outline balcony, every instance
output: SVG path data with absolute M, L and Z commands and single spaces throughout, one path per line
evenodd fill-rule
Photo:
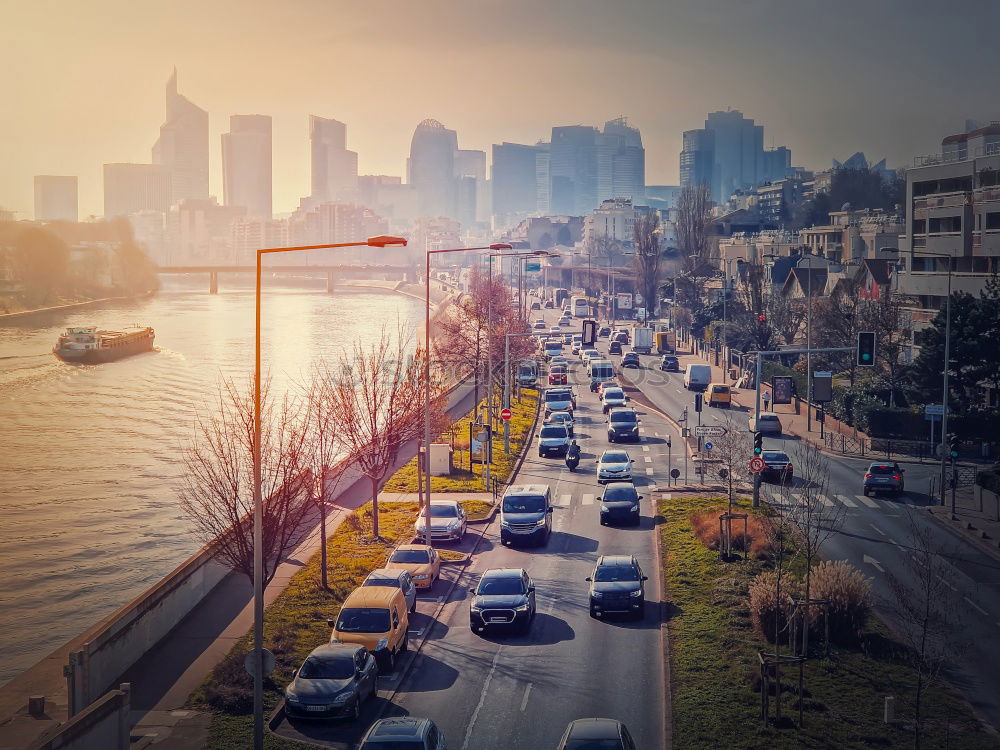
M 1000 186 L 993 186 L 991 187 L 987 187 L 979 188 L 974 191 L 974 199 L 976 203 L 995 201 L 1000 201 Z
M 936 208 L 961 207 L 967 203 L 968 199 L 968 193 L 964 191 L 951 193 L 925 196 L 913 198 L 913 207 L 917 210 L 921 209 Z

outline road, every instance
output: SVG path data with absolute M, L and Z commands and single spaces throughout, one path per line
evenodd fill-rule
M 450 585 L 459 572 L 451 565 L 430 595 L 421 597 L 411 628 L 411 644 L 428 635 L 421 649 L 391 675 L 380 678 L 380 698 L 368 704 L 358 725 L 283 721 L 278 733 L 342 748 L 352 747 L 376 716 L 411 715 L 431 717 L 443 731 L 449 747 L 464 750 L 507 747 L 554 748 L 567 724 L 576 718 L 599 716 L 623 720 L 641 749 L 663 748 L 665 723 L 664 624 L 654 533 L 655 498 L 667 478 L 667 422 L 640 409 L 642 441 L 624 447 L 635 460 L 636 485 L 643 496 L 639 527 L 602 527 L 599 522 L 599 487 L 596 482 L 596 459 L 608 445 L 603 416 L 597 399 L 584 382 L 575 381 L 578 397 L 576 437 L 583 448 L 579 470 L 570 473 L 560 458 L 538 458 L 536 437 L 516 482 L 549 484 L 556 505 L 551 539 L 546 547 L 515 549 L 500 546 L 498 521 L 486 526 L 473 558 L 448 596 Z M 468 620 L 468 590 L 486 569 L 523 566 L 537 586 L 537 616 L 528 635 L 472 634 Z M 648 577 L 646 617 L 640 621 L 590 618 L 586 579 L 600 554 L 634 554 Z M 473 533 L 471 528 L 463 549 L 472 549 Z M 575 368 L 574 379 L 582 377 L 582 368 Z
M 902 497 L 865 497 L 861 491 L 864 473 L 871 460 L 829 455 L 830 479 L 824 503 L 843 519 L 841 525 L 820 552 L 828 560 L 846 560 L 872 578 L 873 595 L 882 613 L 889 617 L 894 598 L 889 587 L 887 572 L 897 575 L 907 587 L 916 585 L 911 552 L 913 529 L 930 531 L 934 546 L 945 561 L 948 574 L 941 577 L 954 601 L 955 650 L 949 677 L 973 707 L 995 727 L 1000 728 L 1000 652 L 993 646 L 1000 632 L 1000 562 L 921 511 L 931 501 L 926 492 L 931 477 L 939 473 L 939 464 L 902 463 L 907 490 Z M 683 389 L 683 373 L 665 373 L 656 369 L 658 355 L 642 356 L 643 369 L 628 371 L 628 377 L 655 407 L 677 420 L 687 407 L 690 426 L 698 424 L 693 393 Z M 750 412 L 744 408 L 722 409 L 703 406 L 701 424 L 724 424 L 731 415 L 734 425 L 747 430 Z M 763 448 L 785 450 L 795 461 L 801 442 L 797 436 L 766 437 Z M 801 481 L 796 478 L 790 491 L 793 501 L 801 491 Z M 764 484 L 762 493 L 774 492 L 775 487 Z M 606 353 L 608 344 L 602 342 L 598 348 Z

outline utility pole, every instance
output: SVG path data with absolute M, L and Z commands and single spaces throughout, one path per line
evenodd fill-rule
M 945 443 L 948 430 L 949 371 L 950 367 L 950 319 L 951 297 L 951 261 L 949 257 L 948 262 L 948 280 L 946 306 L 946 321 L 945 346 L 943 372 L 943 389 L 942 402 L 943 408 L 941 434 L 941 478 L 942 506 L 945 501 L 944 497 L 947 455 Z M 951 513 L 955 514 L 955 495 L 954 490 L 952 494 Z

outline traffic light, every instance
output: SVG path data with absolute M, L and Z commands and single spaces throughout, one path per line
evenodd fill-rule
M 695 394 L 695 398 L 694 402 L 695 412 L 702 413 L 703 395 L 701 394 Z
M 762 324 L 765 323 L 767 319 L 765 314 L 762 313 L 757 315 L 757 321 Z
M 761 455 L 763 447 L 763 440 L 764 436 L 762 432 L 754 432 L 754 451 L 755 456 Z
M 950 433 L 947 435 L 947 439 L 949 454 L 951 458 L 957 458 L 958 454 L 958 439 L 956 433 Z
M 875 332 L 871 331 L 862 331 L 858 333 L 857 344 L 857 355 L 856 362 L 857 366 L 874 366 L 875 362 Z

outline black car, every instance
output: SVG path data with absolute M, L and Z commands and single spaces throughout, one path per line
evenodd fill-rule
M 640 368 L 641 366 L 639 355 L 635 352 L 626 352 L 622 358 L 620 365 L 622 367 Z
M 611 327 L 603 326 L 598 331 L 598 337 L 609 337 L 611 334 Z
M 574 721 L 569 724 L 557 747 L 557 750 L 579 750 L 595 748 L 602 750 L 636 750 L 636 745 L 627 728 L 622 722 L 613 719 L 601 718 L 582 718 Z
M 788 455 L 781 451 L 770 451 L 766 450 L 762 452 L 761 457 L 765 463 L 764 469 L 760 472 L 762 480 L 769 481 L 775 481 L 781 483 L 790 483 L 793 478 L 793 466 Z
M 378 672 L 374 656 L 362 645 L 345 643 L 328 643 L 315 648 L 304 661 L 285 690 L 285 714 L 293 718 L 359 718 L 361 702 L 375 695 L 377 688 L 376 682 Z
M 599 498 L 600 505 L 600 522 L 602 526 L 615 522 L 627 522 L 633 525 L 638 525 L 640 521 L 640 510 L 639 503 L 643 496 L 638 494 L 633 482 L 609 482 L 605 488 L 603 496 Z
M 673 372 L 679 372 L 679 361 L 677 357 L 672 355 L 662 355 L 660 362 L 660 368 L 662 371 Z
M 622 342 L 616 340 L 612 340 L 609 346 L 609 354 L 622 354 Z
M 628 344 L 630 340 L 628 332 L 624 330 L 619 330 L 618 332 L 612 334 L 612 340 L 618 342 L 622 344 Z
M 644 581 L 649 580 L 642 572 L 634 556 L 609 556 L 600 556 L 593 574 L 586 579 L 590 584 L 590 614 L 594 617 L 599 617 L 605 614 L 618 613 L 632 614 L 638 620 L 644 616 Z
M 528 631 L 535 614 L 535 586 L 524 569 L 488 569 L 482 576 L 477 587 L 471 588 L 470 592 L 475 595 L 470 603 L 470 627 L 473 631 L 481 632 L 488 628 L 499 627 L 516 629 L 523 633 Z
M 612 443 L 620 441 L 636 441 L 640 440 L 639 429 L 639 419 L 636 411 L 631 408 L 612 408 L 608 414 L 608 427 L 607 431 L 608 441 Z

